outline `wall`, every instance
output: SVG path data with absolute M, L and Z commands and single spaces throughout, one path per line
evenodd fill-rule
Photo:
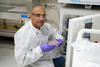
M 60 8 L 60 4 L 58 4 L 58 0 L 43 0 L 43 6 L 46 10 L 47 14 L 47 18 L 48 22 L 49 23 L 58 30 L 59 22 L 59 16 L 60 12 L 59 14 Z M 46 6 L 45 7 L 45 5 L 46 5 Z

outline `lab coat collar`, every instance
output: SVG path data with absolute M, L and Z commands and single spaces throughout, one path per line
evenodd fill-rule
M 40 30 L 35 28 L 32 24 L 32 23 L 31 19 L 29 22 L 32 29 L 36 32 L 40 32 L 42 28 L 40 28 Z

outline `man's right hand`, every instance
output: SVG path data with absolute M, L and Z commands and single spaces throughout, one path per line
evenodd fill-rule
M 58 42 L 54 40 L 55 41 L 50 41 L 46 43 L 45 42 L 42 46 L 41 44 L 40 47 L 43 52 L 47 52 L 53 50 L 56 46 L 58 43 Z

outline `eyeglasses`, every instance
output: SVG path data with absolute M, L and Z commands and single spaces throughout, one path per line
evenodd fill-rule
M 41 17 L 46 18 L 46 14 L 31 14 L 34 16 L 38 17 L 43 16 Z

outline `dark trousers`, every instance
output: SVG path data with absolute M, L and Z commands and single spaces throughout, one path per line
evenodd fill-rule
M 65 65 L 65 59 L 62 55 L 61 57 L 53 59 L 54 65 L 56 67 L 64 67 Z

